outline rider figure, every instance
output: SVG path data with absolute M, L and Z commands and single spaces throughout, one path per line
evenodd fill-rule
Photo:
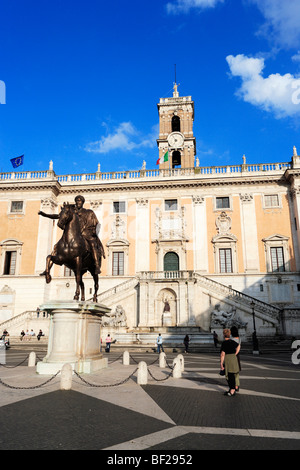
M 91 252 L 95 265 L 95 274 L 100 274 L 100 269 L 99 256 L 101 252 L 101 243 L 98 237 L 96 232 L 96 228 L 99 222 L 95 214 L 92 210 L 83 208 L 83 205 L 85 201 L 84 197 L 80 195 L 75 197 L 75 203 L 74 210 L 78 216 L 81 232 L 82 235 L 87 242 L 91 250 Z M 39 210 L 38 214 L 51 219 L 59 219 L 59 214 L 47 214 Z M 46 274 L 45 272 L 40 275 Z M 55 252 L 55 246 L 54 249 Z
M 75 212 L 78 215 L 80 224 L 81 232 L 82 235 L 88 243 L 92 253 L 93 258 L 95 265 L 95 274 L 100 274 L 99 255 L 98 251 L 99 247 L 98 237 L 96 232 L 96 228 L 99 222 L 95 214 L 92 210 L 83 208 L 83 205 L 85 201 L 84 197 L 80 195 L 75 197 Z

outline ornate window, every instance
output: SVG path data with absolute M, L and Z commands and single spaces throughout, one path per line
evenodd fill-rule
M 275 234 L 262 240 L 264 242 L 266 259 L 266 264 L 267 272 L 277 272 L 290 271 L 289 259 L 290 261 L 288 242 L 289 238 L 285 236 L 279 234 Z
M 220 248 L 219 251 L 219 257 L 220 269 L 220 273 L 229 273 L 233 272 L 232 267 L 232 252 L 231 248 Z
M 112 275 L 115 276 L 124 275 L 124 252 L 123 252 L 115 251 L 117 252 L 113 252 L 112 263 Z
M 20 260 L 23 242 L 15 239 L 7 239 L 0 242 L 1 252 L 1 274 L 6 275 L 18 275 L 19 273 Z
M 233 273 L 237 272 L 238 268 L 237 255 L 237 239 L 234 235 L 230 234 L 221 234 L 213 237 L 212 241 L 214 248 L 215 272 L 218 273 Z
M 271 261 L 272 271 L 275 272 L 281 272 L 285 271 L 283 247 L 271 247 L 270 249 Z
M 111 239 L 107 244 L 107 257 L 108 275 L 119 276 L 127 275 L 129 268 L 128 264 L 129 246 L 129 242 L 126 240 L 117 239 L 113 240 Z

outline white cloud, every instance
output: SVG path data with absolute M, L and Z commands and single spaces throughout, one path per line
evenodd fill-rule
M 291 59 L 295 62 L 300 62 L 300 51 L 299 51 L 294 55 L 293 55 Z
M 155 144 L 155 139 L 152 135 L 146 136 L 142 136 L 133 125 L 129 122 L 123 122 L 112 132 L 105 136 L 103 136 L 98 140 L 90 143 L 86 145 L 85 150 L 88 152 L 90 152 L 102 154 L 106 154 L 112 151 L 118 150 L 125 151 L 131 151 L 143 147 L 153 147 Z M 102 125 L 106 127 L 105 123 Z
M 270 39 L 276 44 L 281 47 L 288 48 L 292 48 L 297 47 L 300 43 L 300 31 L 299 27 L 300 19 L 300 4 L 299 0 L 248 0 L 252 3 L 256 5 L 263 15 L 266 21 L 260 29 L 261 33 Z
M 260 58 L 250 58 L 242 54 L 235 56 L 230 55 L 226 57 L 232 75 L 242 78 L 242 84 L 237 94 L 245 101 L 266 111 L 274 113 L 276 118 L 300 115 L 300 78 L 288 73 L 283 75 L 278 73 L 272 74 L 265 78 L 263 77 L 264 59 Z
M 168 13 L 187 13 L 193 8 L 199 9 L 199 10 L 208 8 L 212 8 L 215 7 L 218 3 L 222 3 L 225 1 L 223 0 L 177 0 L 174 2 L 169 2 L 166 6 Z
M 246 0 L 250 3 L 255 5 L 259 9 L 265 20 L 263 24 L 259 29 L 259 33 L 267 37 L 274 44 L 280 47 L 289 48 L 294 48 L 300 45 L 300 0 Z M 229 0 L 172 0 L 166 4 L 167 13 L 187 13 L 192 9 L 197 9 L 200 11 L 209 8 L 214 8 L 219 4 Z

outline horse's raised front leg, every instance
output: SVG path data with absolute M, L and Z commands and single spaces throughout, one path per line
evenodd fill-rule
M 43 274 L 46 278 L 46 283 L 50 283 L 52 278 L 50 274 L 50 271 L 53 265 L 52 256 L 53 255 L 48 255 L 46 259 L 46 268 L 44 272 L 39 274 L 41 275 L 39 276 L 43 276 Z

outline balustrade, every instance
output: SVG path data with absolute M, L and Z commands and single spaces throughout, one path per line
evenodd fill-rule
M 172 177 L 185 177 L 200 178 L 214 176 L 214 177 L 233 176 L 239 176 L 243 173 L 254 173 L 256 174 L 260 172 L 277 174 L 285 171 L 286 169 L 291 168 L 291 164 L 287 162 L 281 163 L 269 163 L 255 164 L 233 165 L 222 166 L 200 167 L 184 168 L 131 170 L 122 171 L 89 173 L 83 174 L 57 175 L 52 171 L 30 171 L 10 172 L 0 173 L 0 184 L 9 182 L 20 181 L 45 180 L 45 179 L 58 181 L 63 185 L 73 184 L 75 182 L 90 182 L 99 184 L 109 182 L 113 182 L 122 180 L 153 179 Z

